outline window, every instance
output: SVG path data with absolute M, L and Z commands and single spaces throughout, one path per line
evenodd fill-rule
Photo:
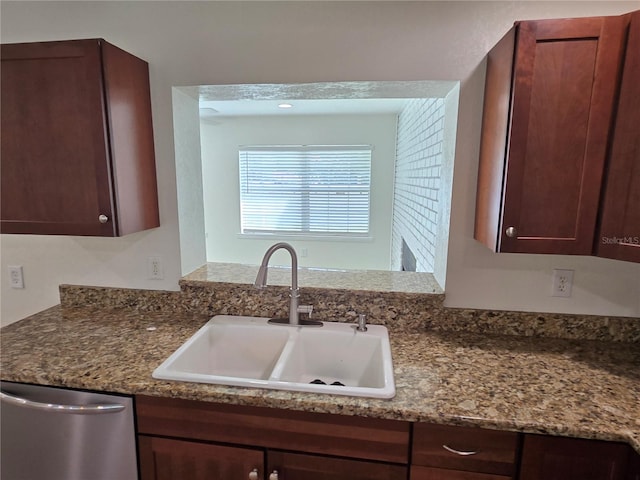
M 369 234 L 369 217 L 371 162 L 371 146 L 352 145 L 348 146 L 257 146 L 241 147 L 239 151 L 241 222 L 241 234 L 282 234 L 364 236 Z

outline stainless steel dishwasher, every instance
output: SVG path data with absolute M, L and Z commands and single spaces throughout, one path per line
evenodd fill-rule
M 138 479 L 133 411 L 133 401 L 131 397 L 88 392 L 7 382 L 0 382 L 1 448 L 0 479 L 7 480 L 133 480 Z

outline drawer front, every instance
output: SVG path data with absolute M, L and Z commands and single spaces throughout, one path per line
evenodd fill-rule
M 519 434 L 514 432 L 506 432 L 467 427 L 461 427 L 416 423 L 414 427 L 413 450 L 412 463 L 415 465 L 509 476 L 514 476 L 519 440 Z
M 280 409 L 209 403 L 209 402 L 136 396 L 137 425 L 139 434 L 168 436 L 279 449 L 400 463 L 408 463 L 410 427 L 409 422 L 295 411 Z
M 416 466 L 412 466 L 410 480 L 509 480 L 513 477 L 508 476 L 471 472 L 456 470 L 451 470 L 427 467 Z

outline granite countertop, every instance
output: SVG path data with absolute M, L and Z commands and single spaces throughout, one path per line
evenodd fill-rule
M 432 332 L 410 333 L 390 329 L 397 395 L 392 400 L 383 400 L 154 380 L 151 376 L 153 370 L 209 319 L 201 314 L 72 308 L 57 306 L 1 329 L 1 376 L 3 380 L 131 394 L 172 397 L 217 402 L 456 425 L 474 425 L 487 428 L 627 442 L 640 453 L 640 349 L 637 344 L 473 334 L 461 332 Z
M 348 270 L 298 267 L 298 283 L 308 288 L 330 288 L 334 289 L 415 293 L 432 294 L 444 294 L 443 290 L 435 279 L 433 274 L 420 272 L 368 270 Z M 182 278 L 182 282 L 194 284 L 199 283 L 209 285 L 214 282 L 252 285 L 256 277 L 258 265 L 248 265 L 216 262 L 206 264 Z M 269 271 L 269 285 L 291 286 L 291 267 L 270 266 Z

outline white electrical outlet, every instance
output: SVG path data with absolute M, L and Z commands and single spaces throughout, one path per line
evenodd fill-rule
M 162 280 L 164 277 L 164 269 L 161 256 L 152 256 L 148 258 L 147 263 L 147 267 L 148 279 L 158 280 Z
M 552 292 L 552 296 L 559 297 L 570 297 L 571 295 L 572 285 L 574 272 L 573 270 L 557 269 L 553 270 Z
M 23 270 L 22 266 L 8 266 L 10 278 L 10 282 L 11 288 L 22 289 L 24 288 Z

